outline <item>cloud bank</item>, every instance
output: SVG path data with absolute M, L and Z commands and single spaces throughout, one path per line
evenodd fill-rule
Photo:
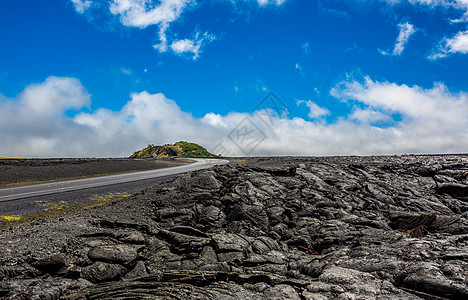
M 144 91 L 132 94 L 129 101 L 118 112 L 103 108 L 92 111 L 84 109 L 90 105 L 90 96 L 79 80 L 72 78 L 49 77 L 43 83 L 30 85 L 16 98 L 0 100 L 0 156 L 21 157 L 73 157 L 128 156 L 136 150 L 150 143 L 161 144 L 184 140 L 196 142 L 217 153 L 236 155 L 344 155 L 424 153 L 453 153 L 468 152 L 468 93 L 451 93 L 444 84 L 436 84 L 430 89 L 385 82 L 377 82 L 367 77 L 362 80 L 348 80 L 337 85 L 330 93 L 340 101 L 349 103 L 351 107 L 349 114 L 337 118 L 332 122 L 312 120 L 308 121 L 301 118 L 282 118 L 265 110 L 248 113 L 233 112 L 226 115 L 208 113 L 202 118 L 195 118 L 189 113 L 182 111 L 176 103 L 162 94 L 150 94 Z M 310 111 L 310 117 L 319 118 L 327 115 L 329 111 L 310 101 L 297 103 L 306 104 Z M 68 110 L 79 111 L 74 117 L 67 117 Z M 394 120 L 396 114 L 401 118 Z

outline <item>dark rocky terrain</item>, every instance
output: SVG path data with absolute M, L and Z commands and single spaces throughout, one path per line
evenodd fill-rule
M 405 156 L 401 157 L 276 158 L 248 159 L 245 165 L 221 167 L 185 174 L 133 196 L 108 205 L 38 222 L 4 227 L 0 234 L 0 298 L 11 299 L 136 299 L 142 298 L 171 299 L 468 299 L 468 156 Z
M 133 171 L 142 171 L 168 167 L 183 164 L 183 162 L 172 160 L 156 159 L 148 160 L 115 158 L 59 158 L 57 159 L 0 159 L 0 187 L 4 187 L 21 183 L 30 183 L 62 179 L 86 177 Z

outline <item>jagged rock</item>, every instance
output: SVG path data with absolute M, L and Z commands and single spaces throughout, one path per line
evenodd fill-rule
M 65 258 L 64 254 L 55 254 L 45 258 L 32 262 L 31 265 L 42 272 L 45 273 L 53 274 L 57 272 L 63 267 L 65 266 Z
M 158 236 L 167 241 L 171 244 L 172 250 L 173 251 L 178 254 L 185 253 L 196 252 L 198 253 L 202 251 L 203 247 L 207 246 L 210 242 L 209 238 L 200 237 L 184 234 L 179 233 L 167 230 L 159 230 Z
M 348 269 L 340 267 L 331 267 L 324 270 L 322 274 L 320 275 L 319 280 L 329 284 L 324 286 L 327 288 L 316 287 L 309 285 L 307 290 L 322 291 L 334 295 L 341 299 L 351 299 L 359 297 L 361 299 L 373 299 L 387 297 L 387 298 L 408 299 L 415 299 L 414 296 L 406 292 L 399 290 L 390 283 L 389 281 L 381 280 L 370 274 L 351 269 Z
M 403 280 L 402 284 L 406 287 L 420 291 L 425 293 L 437 295 L 445 298 L 456 299 L 468 299 L 468 290 L 465 285 L 460 284 L 447 278 L 439 268 L 438 266 L 432 263 L 419 263 L 410 270 Z
M 287 299 L 296 300 L 300 300 L 301 298 L 294 288 L 288 285 L 278 285 L 267 289 L 264 293 L 264 295 L 269 299 L 276 300 Z
M 236 234 L 217 234 L 212 237 L 212 240 L 214 248 L 218 253 L 233 252 L 241 252 L 245 251 L 249 244 L 247 240 L 241 236 Z
M 452 197 L 464 200 L 468 200 L 468 185 L 455 182 L 450 182 L 446 183 L 441 183 L 437 185 L 437 191 L 440 193 L 445 193 L 452 196 Z
M 147 271 L 146 267 L 143 261 L 137 261 L 134 268 L 127 273 L 124 277 L 125 280 L 130 280 L 135 278 L 147 276 L 149 275 Z
M 263 165 L 260 167 L 251 167 L 251 169 L 257 172 L 266 172 L 276 176 L 294 176 L 296 172 L 296 167 L 294 166 L 283 166 L 267 165 Z
M 125 243 L 139 244 L 143 244 L 145 243 L 145 239 L 144 235 L 140 232 L 136 231 L 131 231 L 133 232 L 119 232 L 114 234 L 114 237 L 118 240 Z
M 82 277 L 90 282 L 97 283 L 115 280 L 120 278 L 126 269 L 121 265 L 105 263 L 101 262 L 97 262 L 89 266 L 82 269 Z
M 136 259 L 138 255 L 137 251 L 134 247 L 122 244 L 117 244 L 115 245 L 108 245 L 98 246 L 91 249 L 88 253 L 88 257 L 93 261 L 98 261 L 128 265 L 132 264 Z

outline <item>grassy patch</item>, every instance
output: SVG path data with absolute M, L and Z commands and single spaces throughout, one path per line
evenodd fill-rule
M 195 143 L 190 143 L 185 141 L 181 141 L 174 144 L 174 145 L 179 147 L 182 149 L 183 153 L 182 157 L 217 157 L 217 156 L 210 153 L 203 147 Z
M 87 198 L 88 201 L 71 206 L 65 201 L 54 202 L 46 201 L 35 201 L 35 204 L 43 208 L 44 209 L 40 212 L 24 216 L 19 215 L 7 216 L 0 216 L 0 228 L 16 224 L 30 223 L 31 222 L 45 220 L 63 216 L 69 214 L 105 205 L 131 196 L 133 195 L 125 192 L 121 193 L 113 193 L 108 193 L 99 195 L 95 194 L 91 195 Z
M 121 193 L 114 193 L 109 192 L 109 193 L 104 195 L 100 195 L 94 194 L 88 199 L 94 202 L 107 202 L 112 201 L 118 199 L 126 198 L 131 196 L 131 194 L 125 192 Z
M 246 164 L 246 160 L 245 159 L 229 158 L 230 161 L 233 161 L 238 163 L 239 165 L 244 166 Z
M 45 200 L 46 201 L 35 201 L 35 204 L 42 207 L 44 211 L 53 210 L 60 210 L 65 208 L 69 208 L 66 201 L 60 201 L 57 203 L 50 202 Z

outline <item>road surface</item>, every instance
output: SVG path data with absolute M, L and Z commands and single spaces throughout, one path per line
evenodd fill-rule
M 0 189 L 0 202 L 8 202 L 16 200 L 47 195 L 51 195 L 61 193 L 80 190 L 91 189 L 106 186 L 151 179 L 162 177 L 166 177 L 179 174 L 197 170 L 210 168 L 216 165 L 226 164 L 230 161 L 217 159 L 190 159 L 196 162 L 186 165 L 173 167 L 169 168 L 146 171 L 104 176 L 73 180 L 29 185 L 24 186 L 14 187 Z

